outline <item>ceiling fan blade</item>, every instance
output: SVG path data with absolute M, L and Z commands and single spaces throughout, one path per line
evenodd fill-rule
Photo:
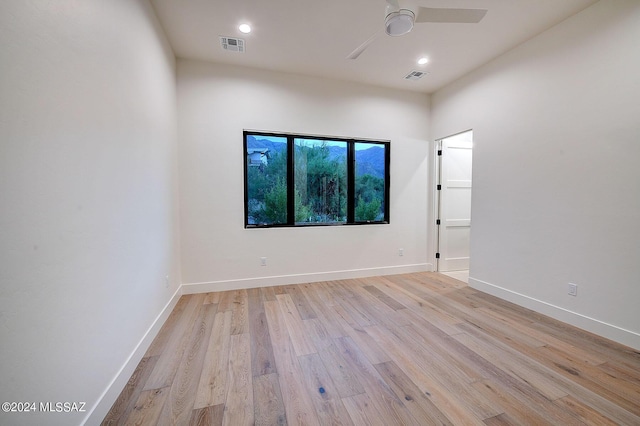
M 379 33 L 379 31 L 377 31 L 368 39 L 347 56 L 347 59 L 355 60 L 356 59 L 370 46 L 377 37 Z
M 415 22 L 420 23 L 426 22 L 433 23 L 478 23 L 483 19 L 487 12 L 485 9 L 466 9 L 444 8 L 436 8 L 420 7 L 416 18 Z

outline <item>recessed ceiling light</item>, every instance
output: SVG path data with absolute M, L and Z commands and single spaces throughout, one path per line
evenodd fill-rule
M 238 28 L 240 32 L 247 34 L 251 32 L 251 29 L 250 25 L 246 24 L 240 24 Z
M 428 63 L 429 61 L 427 57 L 423 57 L 419 59 L 418 59 L 417 63 L 420 65 L 424 65 Z

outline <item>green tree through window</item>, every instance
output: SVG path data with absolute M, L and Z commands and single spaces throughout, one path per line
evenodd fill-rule
M 361 221 L 370 222 L 383 220 L 385 212 L 385 170 L 382 161 L 383 157 L 379 151 L 385 149 L 378 144 L 364 143 L 355 143 L 355 156 L 356 164 L 355 175 L 355 197 L 357 201 L 355 211 L 355 221 Z
M 295 139 L 294 161 L 295 167 L 295 189 L 300 195 L 300 204 L 296 206 L 296 222 L 339 223 L 346 223 L 347 195 L 347 175 L 346 162 L 347 144 L 343 142 L 332 142 L 321 140 Z M 303 209 L 305 213 L 310 213 L 305 217 L 297 212 L 298 208 Z M 300 222 L 298 218 L 305 218 Z

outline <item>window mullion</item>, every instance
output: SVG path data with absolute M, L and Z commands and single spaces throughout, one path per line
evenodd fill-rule
M 295 165 L 294 152 L 294 137 L 290 135 L 287 138 L 287 224 L 293 226 L 295 225 L 295 171 L 294 169 Z
M 355 221 L 355 168 L 355 144 L 353 140 L 347 142 L 347 224 L 353 224 Z

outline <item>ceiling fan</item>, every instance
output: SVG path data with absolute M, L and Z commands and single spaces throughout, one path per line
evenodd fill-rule
M 394 36 L 400 36 L 409 33 L 412 29 L 415 23 L 477 23 L 481 21 L 488 11 L 484 9 L 437 8 L 423 7 L 419 6 L 412 0 L 386 0 L 387 4 L 385 12 L 385 31 L 387 35 Z M 376 38 L 380 32 L 377 32 L 353 51 L 347 58 L 355 60 L 359 57 Z

